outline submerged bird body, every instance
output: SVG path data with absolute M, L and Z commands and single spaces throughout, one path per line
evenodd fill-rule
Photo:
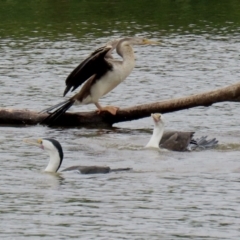
M 164 132 L 164 120 L 162 115 L 157 113 L 153 114 L 151 114 L 154 124 L 154 128 L 152 136 L 146 147 L 151 148 L 161 148 L 173 151 L 191 151 L 197 149 L 206 149 L 211 148 L 217 145 L 218 141 L 214 138 L 209 140 L 207 140 L 207 136 L 202 137 L 198 139 L 194 139 L 193 136 L 194 136 L 194 132 L 188 132 L 174 131 Z
M 24 141 L 29 144 L 35 145 L 41 148 L 47 152 L 49 154 L 50 160 L 47 166 L 44 171 L 47 172 L 56 173 L 59 169 L 62 163 L 64 155 L 63 152 L 61 144 L 56 140 L 54 139 L 44 138 L 46 139 L 31 140 L 33 139 L 25 139 Z M 111 169 L 110 167 L 104 166 L 73 166 L 65 169 L 60 172 L 76 171 L 82 174 L 89 174 L 108 173 L 112 172 L 127 171 L 132 169 L 130 168 L 123 168 Z
M 117 107 L 110 106 L 102 107 L 99 103 L 99 99 L 111 91 L 127 78 L 127 77 L 132 71 L 135 65 L 135 57 L 132 45 L 138 45 L 155 44 L 156 42 L 141 38 L 124 38 L 108 42 L 106 46 L 100 48 L 95 51 L 77 67 L 72 72 L 66 79 L 66 87 L 64 91 L 64 97 L 70 90 L 73 91 L 83 84 L 81 90 L 71 98 L 61 103 L 57 104 L 42 111 L 43 112 L 48 112 L 54 110 L 44 121 L 45 123 L 50 124 L 64 113 L 73 105 L 89 104 L 92 103 L 96 105 L 99 113 L 102 111 L 107 111 L 114 115 L 115 115 L 118 109 Z M 122 57 L 122 61 L 113 58 L 112 53 L 115 48 L 118 55 Z
M 194 149 L 194 146 L 196 146 L 199 144 L 193 139 L 194 133 L 195 132 L 186 132 L 176 131 L 172 131 L 170 132 L 164 132 L 164 133 L 159 145 L 162 148 L 168 149 L 174 151 L 189 151 Z

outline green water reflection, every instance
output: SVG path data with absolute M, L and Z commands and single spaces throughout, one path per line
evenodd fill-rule
M 107 0 L 103 1 L 55 0 L 26 0 L 22 1 L 16 0 L 0 0 L 0 38 L 7 38 L 41 37 L 48 38 L 60 38 L 69 34 L 79 38 L 89 36 L 99 37 L 103 36 L 144 34 L 153 35 L 174 33 L 181 34 L 186 34 L 190 33 L 199 34 L 206 32 L 213 34 L 217 32 L 219 34 L 231 34 L 237 31 L 240 25 L 240 1 L 236 0 L 155 0 L 148 1 L 144 0 L 119 1 Z

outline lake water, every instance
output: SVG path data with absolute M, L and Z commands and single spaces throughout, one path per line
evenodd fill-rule
M 196 138 L 207 134 L 210 138 L 217 137 L 220 146 L 212 150 L 180 153 L 174 152 L 166 152 L 143 149 L 151 136 L 152 124 L 151 117 L 135 121 L 118 124 L 108 129 L 64 128 L 51 128 L 44 126 L 1 126 L 0 143 L 1 160 L 0 177 L 0 239 L 175 239 L 240 239 L 240 154 L 239 103 L 227 103 L 214 104 L 209 108 L 202 107 L 181 111 L 165 115 L 167 129 L 195 131 Z M 61 101 L 67 75 L 92 51 L 111 39 L 126 36 L 141 36 L 160 41 L 162 45 L 152 46 L 134 46 L 137 60 L 135 69 L 125 81 L 100 101 L 103 105 L 108 104 L 124 107 L 153 102 L 207 91 L 239 82 L 240 76 L 240 42 L 239 38 L 240 22 L 240 3 L 233 0 L 227 1 L 173 1 L 23 1 L 0 1 L 0 97 L 1 107 L 20 109 L 40 110 Z M 122 167 L 132 167 L 134 171 L 101 175 L 80 175 L 76 173 L 48 174 L 42 172 L 48 162 L 48 156 L 40 149 L 23 144 L 22 138 L 54 137 L 62 143 L 65 155 L 62 167 L 77 165 L 107 165 L 113 168 Z M 70 111 L 90 111 L 95 109 L 94 105 L 74 107 Z

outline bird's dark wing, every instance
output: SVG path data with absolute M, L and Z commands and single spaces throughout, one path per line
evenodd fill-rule
M 160 143 L 160 147 L 163 148 L 170 150 L 173 150 L 176 145 L 177 142 L 176 142 L 178 135 L 176 132 L 175 134 L 174 134 L 170 136 L 168 137 L 170 138 L 165 138 L 165 140 L 163 140 L 161 139 Z
M 100 48 L 96 50 L 87 58 L 74 69 L 67 78 L 65 82 L 66 84 L 66 88 L 65 88 L 63 96 L 67 94 L 69 90 L 73 91 L 77 88 L 87 80 L 93 75 L 96 74 L 97 78 L 99 78 L 104 75 L 107 71 L 112 69 L 112 65 L 105 59 L 106 54 L 113 48 L 110 46 L 106 46 Z
M 172 151 L 186 151 L 189 144 L 193 136 L 194 132 L 177 132 L 172 131 L 174 132 L 165 132 L 160 142 L 160 147 L 165 148 Z

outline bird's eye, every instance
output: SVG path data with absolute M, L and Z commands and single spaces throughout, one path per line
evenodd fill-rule
M 38 139 L 37 142 L 40 144 L 42 144 L 42 139 Z

